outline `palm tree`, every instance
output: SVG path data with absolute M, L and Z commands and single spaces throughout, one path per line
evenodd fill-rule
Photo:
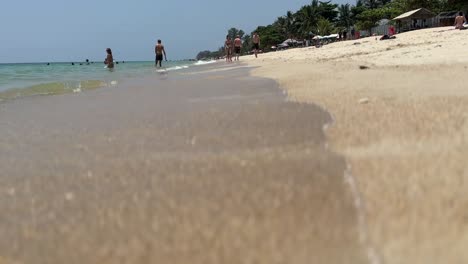
M 349 4 L 343 4 L 338 7 L 339 16 L 338 19 L 338 25 L 346 28 L 347 30 L 353 23 L 353 22 L 351 18 L 351 9 Z
M 291 11 L 288 11 L 285 17 L 286 21 L 286 31 L 288 36 L 286 37 L 290 37 L 296 33 L 297 31 L 296 21 L 296 17 L 294 15 Z
M 362 4 L 368 8 L 371 9 L 375 9 L 381 6 L 381 2 L 378 0 L 362 0 Z
M 288 37 L 287 26 L 288 22 L 285 16 L 280 16 L 282 17 L 278 17 L 277 19 L 273 24 L 273 25 L 282 36 L 282 38 L 286 39 Z
M 313 0 L 312 5 L 317 5 L 317 11 L 320 16 L 325 19 L 329 20 L 330 22 L 334 22 L 336 19 L 338 15 L 338 11 L 336 11 L 338 5 L 330 3 L 332 2 L 330 1 L 323 1 L 318 2 L 317 0 Z
M 317 24 L 317 28 L 318 34 L 323 35 L 328 35 L 332 33 L 333 29 L 333 25 L 329 20 L 321 18 L 318 22 Z
M 316 31 L 318 19 L 319 19 L 320 15 L 319 15 L 317 5 L 311 4 L 312 5 L 303 6 L 297 13 L 297 17 L 298 33 L 303 37 L 304 37 L 308 36 L 309 32 Z

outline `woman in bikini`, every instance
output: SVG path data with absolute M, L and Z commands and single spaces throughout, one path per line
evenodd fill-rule
M 114 64 L 112 52 L 110 48 L 106 48 L 107 56 L 104 62 L 107 66 L 107 68 L 111 69 L 114 68 Z
M 230 37 L 229 38 L 229 34 L 227 37 L 226 35 L 226 39 L 224 47 L 225 47 L 226 61 L 227 62 L 232 62 L 232 41 Z

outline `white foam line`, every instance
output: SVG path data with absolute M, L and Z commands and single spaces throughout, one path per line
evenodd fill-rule
M 218 72 L 234 70 L 238 69 L 249 68 L 254 68 L 250 66 L 234 66 L 234 67 L 216 68 L 216 69 L 201 71 L 186 73 L 186 75 L 192 75 L 205 73 L 209 73 Z
M 367 255 L 368 260 L 370 264 L 381 264 L 382 262 L 381 258 L 378 254 L 377 251 L 370 241 L 368 228 L 367 221 L 365 215 L 365 206 L 364 201 L 360 192 L 357 186 L 356 179 L 351 172 L 351 167 L 348 163 L 344 176 L 345 182 L 348 183 L 350 189 L 353 196 L 354 202 L 355 207 L 357 211 L 358 224 L 359 232 L 359 236 L 361 244 L 365 247 Z
M 201 102 L 217 100 L 234 100 L 248 98 L 246 99 L 257 98 L 262 98 L 268 96 L 275 95 L 272 93 L 259 93 L 261 94 L 256 94 L 248 96 L 240 95 L 235 95 L 219 96 L 207 97 L 189 98 L 188 101 L 191 102 Z
M 366 210 L 364 201 L 358 187 L 357 181 L 351 172 L 351 165 L 346 161 L 346 169 L 343 176 L 345 183 L 347 183 L 350 189 L 353 199 L 353 203 L 357 213 L 358 229 L 359 234 L 359 238 L 361 245 L 365 248 L 367 257 L 369 264 L 383 264 L 382 260 L 373 244 L 370 239 L 369 236 L 368 226 L 366 216 Z M 327 129 L 331 126 L 335 124 L 336 120 L 333 115 L 320 105 L 316 105 L 321 109 L 329 114 L 332 120 L 328 123 L 323 126 L 324 133 L 326 133 Z M 329 144 L 325 142 L 325 148 L 329 150 Z

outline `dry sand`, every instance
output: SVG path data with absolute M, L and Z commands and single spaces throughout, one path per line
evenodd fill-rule
M 339 153 L 345 155 L 363 200 L 370 243 L 375 245 L 383 263 L 468 263 L 468 209 L 468 31 L 460 31 L 449 28 L 434 28 L 399 34 L 395 40 L 378 41 L 373 37 L 331 44 L 318 48 L 313 47 L 261 54 L 258 59 L 247 57 L 243 60 L 259 68 L 254 71 L 254 75 L 276 79 L 288 94 L 289 100 L 317 104 L 327 109 L 337 120 L 327 133 L 332 148 Z M 360 66 L 370 67 L 362 70 Z

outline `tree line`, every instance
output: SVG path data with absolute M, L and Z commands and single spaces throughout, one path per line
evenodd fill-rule
M 261 37 L 261 43 L 260 48 L 265 51 L 269 51 L 273 45 L 274 46 L 289 38 L 298 39 L 308 39 L 312 36 L 317 35 L 327 35 L 343 31 L 349 31 L 352 27 L 358 30 L 369 30 L 376 25 L 382 19 L 391 19 L 405 12 L 422 7 L 430 10 L 436 14 L 443 11 L 468 11 L 468 0 L 357 0 L 356 5 L 344 4 L 339 5 L 328 1 L 311 0 L 311 4 L 303 6 L 295 12 L 288 11 L 284 16 L 280 16 L 271 24 L 264 26 L 259 26 L 250 34 L 246 34 L 243 30 L 232 28 L 228 30 L 228 34 L 233 40 L 236 35 L 240 35 L 243 41 L 242 53 L 244 54 L 250 51 L 252 45 L 251 40 L 251 35 L 256 31 Z M 217 51 L 202 51 L 197 55 L 197 59 L 212 58 L 222 57 L 224 54 L 224 47 L 220 47 Z

